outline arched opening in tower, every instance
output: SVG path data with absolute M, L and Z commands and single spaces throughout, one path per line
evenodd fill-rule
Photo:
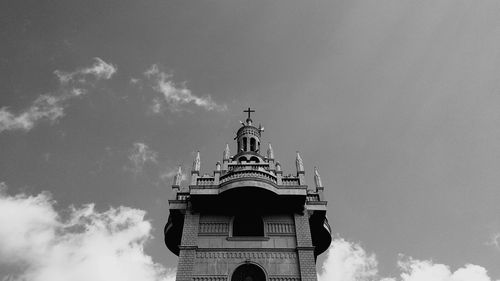
M 255 138 L 250 138 L 250 150 L 255 152 L 256 150 L 256 142 Z
M 245 136 L 243 139 L 243 151 L 247 151 L 247 139 Z
M 258 266 L 253 264 L 248 263 L 250 264 L 245 264 L 240 266 L 234 271 L 232 276 L 231 281 L 265 281 L 265 275 L 264 271 Z

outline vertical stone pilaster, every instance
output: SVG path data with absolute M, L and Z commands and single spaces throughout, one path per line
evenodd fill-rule
M 176 278 L 176 281 L 191 281 L 195 259 L 195 257 L 197 246 L 197 242 L 199 222 L 199 213 L 192 213 L 191 209 L 189 206 L 185 215 L 181 241 L 178 266 Z
M 192 275 L 194 263 L 195 255 L 195 249 L 193 248 L 187 248 L 181 247 L 180 251 L 179 256 L 178 266 L 176 276 L 176 281 L 191 281 L 192 279 Z
M 317 281 L 317 276 L 315 260 L 314 255 L 314 247 L 312 246 L 311 233 L 309 223 L 309 215 L 306 213 L 302 214 L 294 214 L 295 226 L 296 230 L 297 248 L 299 266 L 299 270 L 301 278 L 301 281 Z

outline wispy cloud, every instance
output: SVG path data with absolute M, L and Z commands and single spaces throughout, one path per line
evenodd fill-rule
M 158 153 L 149 148 L 147 144 L 140 142 L 135 142 L 133 146 L 129 153 L 128 157 L 129 161 L 129 166 L 126 166 L 126 169 L 131 171 L 137 175 L 143 171 L 145 165 L 149 163 L 156 164 L 158 163 Z
M 211 111 L 213 110 L 218 111 L 223 111 L 227 110 L 227 105 L 223 104 L 218 104 L 208 95 L 201 97 L 193 94 L 191 90 L 186 87 L 185 83 L 177 84 L 172 80 L 173 75 L 164 72 L 159 69 L 158 65 L 154 64 L 144 72 L 144 76 L 152 83 L 152 89 L 161 94 L 162 94 L 162 99 L 154 99 L 153 102 L 152 111 L 156 113 L 160 112 L 165 105 L 170 109 L 175 111 L 182 110 L 182 105 L 193 104 L 206 110 Z
M 494 247 L 499 250 L 500 250 L 500 233 L 495 233 L 491 235 L 490 240 L 486 242 L 486 244 Z
M 168 184 L 170 183 L 171 185 L 174 176 L 176 175 L 178 171 L 178 167 L 176 168 L 167 168 L 162 172 L 160 174 L 160 180 L 165 183 Z M 182 175 L 181 182 L 187 179 L 187 176 L 183 171 Z
M 398 277 L 380 277 L 378 273 L 377 259 L 374 254 L 367 254 L 365 250 L 358 244 L 347 241 L 343 239 L 335 239 L 327 253 L 327 257 L 318 276 L 318 281 L 373 281 L 377 280 L 382 281 L 494 281 L 489 277 L 486 269 L 478 265 L 468 264 L 454 271 L 451 270 L 449 266 L 432 262 L 428 260 L 418 260 L 401 256 L 398 262 L 398 267 L 401 273 Z
M 116 73 L 117 69 L 113 64 L 106 62 L 100 58 L 96 57 L 93 65 L 88 67 L 80 68 L 74 71 L 70 72 L 66 72 L 58 70 L 54 71 L 55 74 L 58 78 L 61 83 L 67 83 L 73 81 L 86 82 L 89 77 L 99 80 L 103 79 L 105 80 L 109 79 Z
M 86 86 L 86 79 L 91 76 L 98 80 L 103 79 L 110 79 L 117 69 L 113 66 L 96 57 L 96 61 L 91 67 L 83 68 L 73 72 L 67 73 L 60 71 L 54 71 L 61 84 L 60 87 L 54 94 L 47 94 L 41 95 L 33 101 L 31 105 L 17 113 L 6 107 L 0 108 L 0 132 L 12 130 L 19 130 L 28 131 L 35 127 L 39 122 L 46 121 L 53 123 L 65 115 L 64 111 L 67 106 L 68 101 L 76 97 L 82 96 L 87 93 Z M 79 81 L 73 81 L 77 76 Z
M 0 225 L 10 227 L 0 227 L 0 265 L 9 270 L 0 272 L 0 280 L 23 281 L 62 281 L 66 280 L 81 281 L 125 281 L 129 280 L 158 281 L 175 281 L 175 270 L 164 268 L 144 252 L 144 246 L 151 238 L 151 223 L 144 219 L 146 213 L 142 210 L 126 207 L 111 208 L 103 212 L 96 211 L 93 203 L 80 208 L 70 207 L 63 217 L 54 207 L 55 201 L 46 193 L 30 196 L 23 194 L 7 196 L 5 183 L 0 183 Z
M 82 90 L 76 89 L 75 90 L 61 95 L 40 95 L 32 104 L 32 105 L 23 111 L 17 114 L 13 113 L 6 107 L 0 108 L 0 133 L 7 130 L 21 130 L 28 131 L 32 129 L 38 121 L 47 121 L 54 122 L 64 116 L 65 102 L 69 99 L 83 94 Z

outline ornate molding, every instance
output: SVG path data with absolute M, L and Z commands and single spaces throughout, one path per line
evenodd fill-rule
M 294 234 L 295 232 L 295 227 L 293 223 L 277 222 L 266 222 L 267 232 L 269 234 Z
M 292 276 L 270 276 L 269 279 L 269 281 L 299 281 L 301 280 L 300 277 Z
M 227 280 L 227 276 L 221 275 L 217 275 L 219 276 L 193 276 L 193 281 L 225 281 Z
M 227 234 L 229 231 L 229 223 L 225 222 L 200 222 L 199 227 L 199 233 L 202 234 Z
M 243 252 L 196 252 L 196 259 L 248 259 L 252 260 L 259 259 L 296 259 L 298 255 L 294 252 Z

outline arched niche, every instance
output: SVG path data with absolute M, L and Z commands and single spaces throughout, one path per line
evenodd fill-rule
M 266 280 L 266 276 L 264 270 L 260 267 L 254 264 L 250 263 L 246 263 L 246 264 L 241 265 L 235 269 L 232 275 L 231 280 L 232 281 L 264 281 Z
M 260 159 L 258 157 L 254 156 L 253 156 L 249 159 L 250 161 L 251 162 L 260 163 Z

